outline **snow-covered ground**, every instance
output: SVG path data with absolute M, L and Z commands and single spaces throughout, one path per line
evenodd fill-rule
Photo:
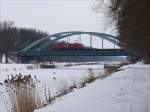
M 41 69 L 40 70 L 39 65 L 29 64 L 0 64 L 0 82 L 2 82 L 6 79 L 8 75 L 13 74 L 13 75 L 21 73 L 23 75 L 29 75 L 29 74 L 33 76 L 37 76 L 37 77 L 39 80 L 44 82 L 47 83 L 51 81 L 52 78 L 52 81 L 55 76 L 56 80 L 59 79 L 63 79 L 68 78 L 66 79 L 72 78 L 76 78 L 84 76 L 88 73 L 88 69 L 93 69 L 94 72 L 95 70 L 95 72 L 100 74 L 103 73 L 104 69 L 104 64 L 100 63 L 101 64 L 93 65 L 83 65 L 64 67 L 65 64 L 60 64 L 58 65 L 62 65 L 57 68 L 45 69 Z
M 136 65 L 129 65 L 121 68 L 126 69 L 115 73 L 114 72 L 111 76 L 101 80 L 100 79 L 90 84 L 84 88 L 75 91 L 66 95 L 65 96 L 58 99 L 52 104 L 41 109 L 38 109 L 34 111 L 37 112 L 150 112 L 150 65 L 134 64 Z
M 0 83 L 3 83 L 8 77 L 8 75 L 12 75 L 11 74 L 15 76 L 15 75 L 20 73 L 23 75 L 31 75 L 33 78 L 35 75 L 40 82 L 38 85 L 38 88 L 40 92 L 43 87 L 49 88 L 52 96 L 55 95 L 62 84 L 63 83 L 67 84 L 68 85 L 72 83 L 74 81 L 79 81 L 85 77 L 89 74 L 89 69 L 92 69 L 95 74 L 95 75 L 100 76 L 98 75 L 103 75 L 104 71 L 104 64 L 102 63 L 97 64 L 93 65 L 94 64 L 88 65 L 80 65 L 82 64 L 81 62 L 79 66 L 76 65 L 76 63 L 73 63 L 74 66 L 66 67 L 63 66 L 69 64 L 67 63 L 57 63 L 58 68 L 48 69 L 41 69 L 40 70 L 39 65 L 29 64 L 0 64 Z M 9 99 L 8 95 L 5 90 L 5 87 L 0 85 L 0 112 L 9 112 L 10 105 L 9 103 Z M 44 93 L 40 93 L 41 94 L 41 98 Z

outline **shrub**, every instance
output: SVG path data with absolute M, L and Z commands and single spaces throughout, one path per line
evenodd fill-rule
M 10 98 L 11 108 L 11 112 L 33 112 L 33 110 L 35 110 L 37 106 L 36 91 L 36 85 L 35 85 L 37 81 L 34 81 L 31 76 L 31 75 L 22 76 L 21 74 L 17 75 L 14 76 L 12 74 L 11 77 L 10 77 L 4 81 L 4 85 L 6 86 L 6 89 L 8 93 Z
M 97 78 L 94 73 L 92 69 L 88 69 L 88 75 L 85 79 L 86 84 L 87 83 L 90 83 L 96 80 Z

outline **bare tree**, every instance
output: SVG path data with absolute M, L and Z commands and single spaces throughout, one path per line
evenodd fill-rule
M 107 8 L 108 15 L 111 16 L 113 21 L 116 21 L 117 30 L 118 32 L 118 36 L 120 41 L 120 45 L 125 49 L 131 50 L 131 51 L 135 53 L 135 56 L 141 59 L 144 59 L 146 63 L 150 63 L 150 23 L 150 1 L 148 0 L 109 0 L 109 4 Z M 99 6 L 98 8 L 100 8 Z
M 44 32 L 38 31 L 34 29 L 20 28 L 16 27 L 13 22 L 9 21 L 5 22 L 0 22 L 0 59 L 3 53 L 4 54 L 6 55 L 6 62 L 8 62 L 7 57 L 8 59 L 8 52 L 17 52 L 34 41 L 40 38 L 45 37 L 48 35 L 46 32 Z

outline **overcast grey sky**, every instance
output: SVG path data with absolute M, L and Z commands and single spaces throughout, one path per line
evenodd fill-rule
M 94 7 L 95 0 L 0 0 L 0 17 L 1 21 L 8 20 L 14 21 L 17 26 L 21 27 L 36 28 L 36 29 L 48 32 L 50 34 L 66 31 L 88 31 L 101 32 L 112 33 L 113 35 L 113 31 L 105 30 L 105 24 L 101 24 L 105 22 L 103 16 L 98 17 L 98 16 L 92 9 L 93 5 Z
M 99 31 L 102 29 L 101 28 L 98 24 L 98 19 L 95 13 L 92 9 L 92 8 L 94 1 L 92 0 L 1 0 L 1 11 L 0 9 L 1 16 L 1 20 L 10 20 L 14 21 L 17 26 L 24 27 L 28 27 L 35 28 L 46 31 L 50 33 L 54 33 L 58 32 L 74 30 L 91 31 Z

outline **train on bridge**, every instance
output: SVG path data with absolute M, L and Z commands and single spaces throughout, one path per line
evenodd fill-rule
M 57 50 L 70 49 L 85 49 L 89 47 L 85 47 L 83 44 L 79 43 L 69 43 L 61 42 L 57 42 L 59 43 L 54 43 L 48 47 L 50 48 L 48 49 L 53 50 L 51 49 L 55 50 L 59 49 Z

